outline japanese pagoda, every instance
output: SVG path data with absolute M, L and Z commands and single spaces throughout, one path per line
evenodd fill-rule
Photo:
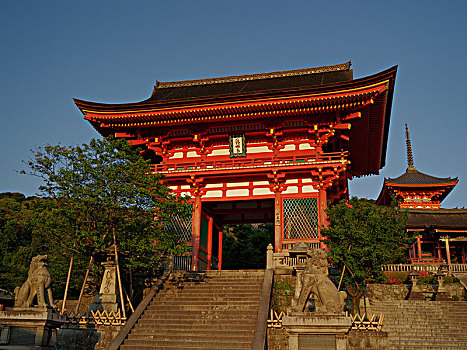
M 441 209 L 441 203 L 456 185 L 458 182 L 458 178 L 439 178 L 422 173 L 415 168 L 414 163 L 410 138 L 408 128 L 406 123 L 406 141 L 408 166 L 405 173 L 394 179 L 389 178 L 384 180 L 383 187 L 376 203 L 380 205 L 390 205 L 393 199 L 397 200 L 399 207 L 408 209 L 407 231 L 418 233 L 410 249 L 409 254 L 411 263 L 442 263 L 444 259 L 449 264 L 453 261 L 465 264 L 465 247 L 467 227 L 467 209 Z M 443 244 L 445 249 L 441 247 L 440 240 Z
M 355 176 L 377 174 L 385 164 L 386 150 L 392 101 L 397 67 L 360 79 L 353 79 L 351 62 L 338 65 L 265 73 L 171 82 L 157 82 L 150 97 L 140 103 L 106 104 L 74 100 L 84 116 L 101 135 L 127 139 L 130 144 L 139 147 L 142 155 L 153 162 L 153 170 L 164 175 L 169 186 L 177 195 L 188 194 L 193 198 L 193 216 L 181 238 L 192 245 L 191 266 L 192 270 L 220 268 L 222 261 L 222 232 L 224 224 L 251 223 L 275 223 L 275 252 L 287 251 L 294 242 L 306 241 L 316 248 L 324 248 L 320 228 L 326 225 L 325 211 L 328 201 L 335 202 L 348 197 L 348 180 Z

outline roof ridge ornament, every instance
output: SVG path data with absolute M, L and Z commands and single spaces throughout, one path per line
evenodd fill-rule
M 406 171 L 409 172 L 413 172 L 418 170 L 414 167 L 412 148 L 407 123 L 405 124 L 406 134 L 406 141 L 407 153 L 407 157 L 408 167 Z
M 243 75 L 239 75 L 220 77 L 179 81 L 163 82 L 156 81 L 156 84 L 154 88 L 160 89 L 165 88 L 170 88 L 194 86 L 206 85 L 223 83 L 240 82 L 262 79 L 282 78 L 283 77 L 304 75 L 338 71 L 349 70 L 351 66 L 351 61 L 347 61 L 349 62 L 338 64 L 325 66 L 305 68 L 262 73 L 256 73 Z

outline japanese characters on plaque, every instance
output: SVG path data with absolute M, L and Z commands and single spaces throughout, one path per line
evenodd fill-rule
M 246 139 L 244 134 L 236 134 L 234 135 L 229 135 L 229 142 L 230 156 L 231 158 L 238 157 L 246 157 Z

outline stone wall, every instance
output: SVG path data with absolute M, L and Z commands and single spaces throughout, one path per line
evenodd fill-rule
M 96 328 L 92 327 L 80 327 L 77 325 L 63 325 L 57 332 L 57 350 L 90 350 L 94 349 L 95 344 L 98 342 L 99 338 Z
M 124 326 L 108 326 L 98 325 L 97 327 L 97 331 L 100 336 L 99 340 L 95 346 L 94 350 L 106 350 L 112 341 L 118 334 L 123 327 Z
M 409 289 L 407 285 L 403 284 L 392 284 L 394 285 L 386 284 L 369 284 L 367 287 L 368 296 L 370 300 L 391 301 L 396 300 L 405 300 L 409 293 Z
M 457 284 L 445 284 L 443 285 L 451 296 L 452 297 L 457 296 L 457 298 L 461 301 L 465 299 L 465 289 L 462 285 L 455 283 Z
M 388 332 L 359 331 L 355 330 L 351 330 L 346 336 L 347 340 L 347 350 L 382 350 L 389 349 Z
M 347 335 L 342 335 L 346 340 L 346 350 L 384 350 L 389 349 L 388 332 L 361 331 L 352 330 Z M 267 345 L 268 350 L 288 350 L 288 335 L 285 329 L 273 329 L 269 328 L 268 331 Z
M 267 349 L 270 350 L 288 350 L 288 335 L 285 329 L 279 328 L 268 328 L 267 333 L 267 345 L 268 345 Z
M 98 325 L 95 327 L 80 327 L 77 325 L 63 325 L 57 333 L 57 350 L 103 350 L 107 349 L 111 342 L 118 334 L 123 326 L 108 326 Z
M 368 296 L 370 300 L 386 301 L 403 300 L 407 298 L 410 290 L 408 285 L 402 284 L 369 284 L 367 287 Z M 451 284 L 445 284 L 443 285 L 451 296 L 456 296 L 460 300 L 464 300 L 465 290 L 462 285 L 455 283 Z M 427 291 L 430 290 L 434 292 L 432 285 L 420 285 L 423 291 Z

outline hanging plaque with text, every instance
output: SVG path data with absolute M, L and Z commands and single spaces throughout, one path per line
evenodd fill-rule
M 231 158 L 238 157 L 246 157 L 246 141 L 245 134 L 237 134 L 235 135 L 229 135 L 229 144 L 230 156 Z

